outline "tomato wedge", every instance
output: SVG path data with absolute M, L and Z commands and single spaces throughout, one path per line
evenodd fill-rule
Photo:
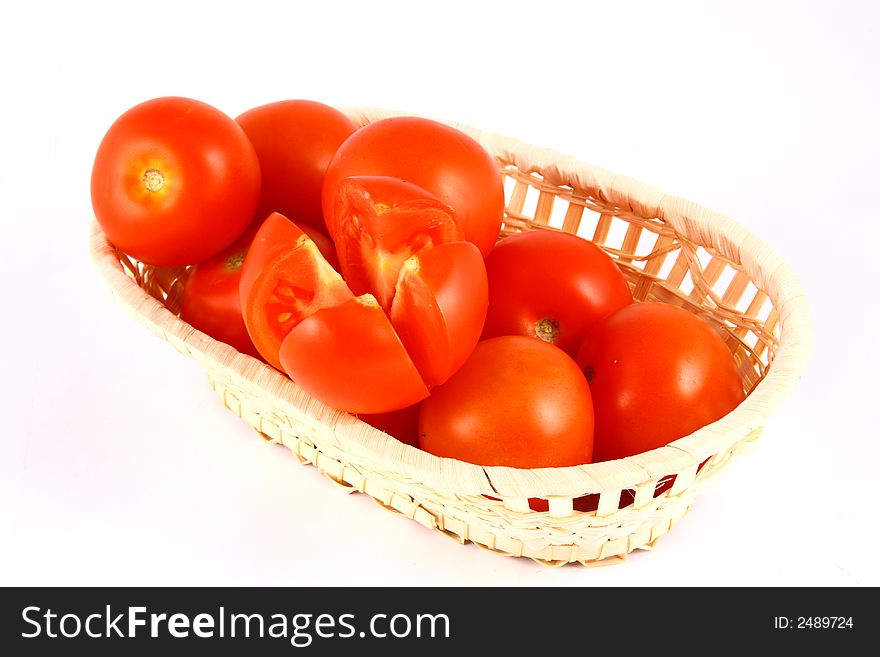
M 254 345 L 267 362 L 278 369 L 283 369 L 278 353 L 283 339 L 300 320 L 320 308 L 339 304 L 354 297 L 344 280 L 327 262 L 316 245 L 306 233 L 281 214 L 273 213 L 261 225 L 250 247 L 242 270 L 239 288 L 245 325 Z
M 407 259 L 422 249 L 435 244 L 464 239 L 464 234 L 456 222 L 451 208 L 421 187 L 398 178 L 383 176 L 357 176 L 344 179 L 338 187 L 327 222 L 328 231 L 336 244 L 341 272 L 354 294 L 372 293 L 386 312 L 390 309 L 400 271 Z
M 390 313 L 391 322 L 429 388 L 441 384 L 459 369 L 474 349 L 480 337 L 488 306 L 488 285 L 485 265 L 479 249 L 473 243 L 461 241 L 447 243 L 423 250 L 406 261 L 400 275 Z
M 385 413 L 417 403 L 428 396 L 429 392 L 386 315 L 371 294 L 345 300 L 339 305 L 321 308 L 302 320 L 291 329 L 281 344 L 279 356 L 284 369 L 303 389 L 330 406 L 352 413 Z

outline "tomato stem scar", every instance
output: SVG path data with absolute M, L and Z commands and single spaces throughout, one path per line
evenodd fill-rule
M 558 340 L 560 333 L 560 328 L 557 320 L 550 318 L 545 318 L 537 321 L 535 328 L 535 337 L 552 344 Z
M 150 168 L 145 171 L 142 177 L 142 183 L 147 190 L 151 192 L 159 192 L 164 186 L 165 181 L 162 172 L 156 169 Z
M 243 266 L 245 259 L 246 255 L 246 251 L 236 253 L 228 258 L 225 264 L 227 271 L 235 271 L 239 269 Z

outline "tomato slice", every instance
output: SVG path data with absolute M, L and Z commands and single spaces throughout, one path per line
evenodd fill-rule
M 429 391 L 383 310 L 372 295 L 362 295 L 332 306 L 320 308 L 294 326 L 281 343 L 279 355 L 283 368 L 294 381 L 310 394 L 334 408 L 352 413 L 383 413 L 404 408 L 428 397 Z
M 261 225 L 246 256 L 239 285 L 244 320 L 248 333 L 257 349 L 267 362 L 278 369 L 283 369 L 279 356 L 279 349 L 285 336 L 300 321 L 320 308 L 339 304 L 354 297 L 343 279 L 327 262 L 314 242 L 298 227 L 282 215 L 273 212 Z
M 371 292 L 386 312 L 390 309 L 400 271 L 408 259 L 420 250 L 432 245 L 464 239 L 464 234 L 456 222 L 452 209 L 423 188 L 401 179 L 387 176 L 357 176 L 344 179 L 339 186 L 327 222 L 328 231 L 335 242 L 342 275 L 356 296 Z
M 407 260 L 401 272 L 390 313 L 391 322 L 427 385 L 431 387 L 442 384 L 465 362 L 479 340 L 488 308 L 488 282 L 483 258 L 478 248 L 470 242 L 459 241 L 424 249 Z

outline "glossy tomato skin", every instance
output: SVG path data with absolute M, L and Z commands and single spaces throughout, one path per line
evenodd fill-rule
M 539 338 L 552 343 L 574 358 L 588 330 L 604 317 L 633 302 L 628 283 L 611 258 L 592 242 L 568 233 L 548 230 L 531 230 L 506 237 L 498 242 L 485 261 L 489 284 L 489 307 L 482 338 L 506 335 L 521 335 Z
M 596 415 L 594 460 L 603 461 L 621 458 L 661 447 L 723 417 L 744 399 L 744 389 L 737 365 L 720 334 L 707 322 L 679 307 L 657 302 L 633 303 L 606 318 L 587 335 L 576 359 L 589 381 Z
M 261 358 L 248 333 L 243 318 L 239 290 L 241 270 L 249 247 L 258 227 L 253 225 L 245 234 L 219 254 L 193 267 L 186 280 L 181 303 L 181 318 L 192 326 L 217 340 L 227 343 L 243 353 Z
M 238 124 L 216 108 L 196 100 L 179 97 L 163 97 L 144 102 L 128 110 L 111 125 L 97 150 L 91 175 L 91 197 L 96 219 L 109 240 L 123 251 L 144 262 L 164 266 L 180 266 L 198 263 L 215 255 L 235 241 L 252 221 L 259 197 L 261 180 L 259 161 L 252 145 Z
M 325 305 L 304 318 L 290 330 L 280 346 L 279 357 L 284 371 L 301 387 L 313 396 L 336 409 L 352 413 L 388 413 L 415 404 L 429 395 L 428 390 L 383 310 L 371 295 L 363 295 L 335 305 Z
M 376 121 L 361 128 L 342 144 L 328 167 L 323 184 L 323 207 L 325 218 L 331 216 L 334 199 L 343 180 L 351 176 L 388 176 L 403 179 L 423 188 L 451 207 L 467 241 L 474 243 L 484 256 L 488 254 L 499 235 L 504 209 L 504 194 L 502 181 L 494 160 L 474 139 L 459 130 L 435 121 L 418 117 L 394 117 Z
M 271 103 L 250 109 L 236 118 L 256 150 L 262 172 L 262 187 L 257 217 L 264 217 L 273 212 L 279 212 L 300 225 L 307 225 L 324 229 L 321 201 L 321 190 L 325 172 L 337 149 L 358 127 L 351 119 L 337 109 L 318 102 L 304 99 L 291 99 Z
M 583 375 L 572 358 L 557 348 L 544 342 L 522 336 L 503 336 L 480 342 L 464 365 L 443 385 L 433 390 L 430 397 L 421 404 L 419 426 L 419 447 L 433 454 L 487 466 L 500 465 L 523 468 L 558 467 L 583 464 L 591 461 L 593 438 L 593 410 L 589 388 Z

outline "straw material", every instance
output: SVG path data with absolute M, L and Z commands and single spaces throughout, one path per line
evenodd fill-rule
M 227 407 L 271 442 L 285 445 L 301 463 L 314 465 L 345 490 L 366 493 L 383 506 L 462 542 L 468 541 L 503 554 L 529 557 L 546 565 L 616 563 L 635 549 L 650 549 L 689 509 L 697 495 L 733 461 L 752 447 L 769 419 L 799 379 L 810 349 L 810 316 L 803 290 L 788 266 L 768 246 L 733 221 L 696 204 L 562 154 L 447 121 L 478 140 L 496 160 L 505 184 L 507 208 L 501 237 L 524 230 L 563 230 L 593 240 L 615 259 L 630 284 L 636 301 L 660 301 L 681 306 L 721 328 L 738 364 L 748 397 L 729 415 L 665 447 L 625 459 L 573 467 L 527 470 L 502 467 L 483 467 L 430 455 L 396 440 L 349 415 L 337 411 L 312 398 L 280 372 L 192 328 L 177 316 L 187 270 L 151 267 L 131 259 L 108 242 L 97 224 L 93 222 L 90 247 L 93 261 L 115 298 L 139 321 L 205 368 L 211 385 Z M 361 125 L 399 113 L 379 109 L 351 109 L 346 112 Z M 548 512 L 529 509 L 529 498 L 548 500 Z

